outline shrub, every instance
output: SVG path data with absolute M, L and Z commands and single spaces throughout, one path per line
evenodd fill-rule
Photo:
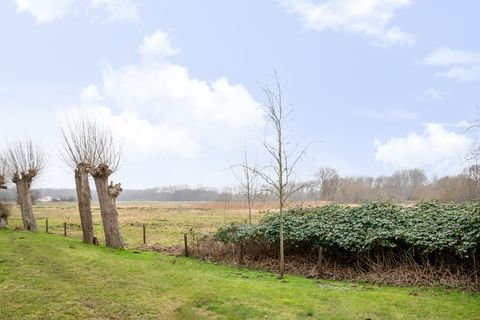
M 407 207 L 387 202 L 372 202 L 356 207 L 334 204 L 317 208 L 308 208 L 292 209 L 286 212 L 284 216 L 285 247 L 296 248 L 301 247 L 314 249 L 320 247 L 330 248 L 353 253 L 368 252 L 379 249 L 391 249 L 400 248 L 406 250 L 415 250 L 424 254 L 437 253 L 442 253 L 464 257 L 476 254 L 480 240 L 480 203 L 446 204 L 441 204 L 437 202 L 423 202 L 411 207 Z M 266 216 L 256 225 L 233 224 L 220 228 L 215 235 L 215 239 L 227 243 L 237 243 L 241 240 L 249 240 L 271 245 L 279 241 L 279 214 L 275 212 Z
M 11 206 L 8 204 L 1 202 L 0 203 L 0 223 L 2 219 L 3 220 L 6 222 L 7 222 L 9 217 L 11 213 Z

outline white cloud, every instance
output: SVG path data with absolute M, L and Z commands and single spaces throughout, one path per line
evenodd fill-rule
M 18 12 L 28 12 L 36 18 L 38 22 L 43 23 L 52 22 L 73 13 L 75 5 L 79 8 L 87 9 L 88 5 L 85 5 L 85 1 L 73 0 L 15 0 Z M 89 4 L 90 8 L 97 9 L 104 9 L 108 14 L 107 21 L 128 21 L 133 22 L 138 19 L 138 9 L 136 3 L 132 0 L 90 0 Z
M 160 30 L 157 30 L 153 35 L 144 37 L 144 41 L 142 46 L 140 47 L 139 51 L 143 58 L 147 60 L 154 59 L 161 59 L 170 57 L 176 55 L 179 51 L 179 49 L 173 48 L 170 43 L 167 33 Z
M 280 0 L 286 9 L 290 12 L 301 16 L 306 27 L 318 31 L 323 31 L 327 29 L 340 30 L 349 32 L 360 33 L 374 40 L 375 43 L 382 45 L 413 45 L 415 41 L 415 36 L 402 31 L 396 26 L 391 26 L 391 22 L 397 9 L 409 6 L 413 0 L 328 0 L 321 3 L 317 3 L 311 0 Z
M 465 82 L 480 80 L 480 53 L 476 52 L 447 48 L 449 47 L 441 47 L 436 49 L 428 56 L 424 59 L 424 63 L 427 65 L 446 68 L 446 70 L 435 74 L 438 76 Z
M 462 128 L 467 129 L 472 127 L 473 125 L 474 127 L 474 123 L 473 123 L 469 121 L 465 121 L 465 120 L 454 124 L 454 126 L 458 128 Z
M 480 54 L 474 52 L 462 50 L 453 49 L 446 47 L 441 47 L 434 50 L 429 56 L 424 59 L 425 63 L 429 65 L 445 66 L 458 65 L 468 65 L 480 62 Z
M 88 104 L 89 103 L 93 103 L 98 102 L 102 100 L 102 98 L 100 94 L 96 85 L 92 84 L 90 84 L 81 91 L 80 97 L 82 101 L 83 102 Z
M 184 157 L 195 157 L 199 155 L 200 146 L 194 140 L 189 138 L 183 128 L 179 128 L 173 127 L 166 123 L 154 125 L 147 120 L 140 117 L 139 114 L 133 111 L 123 111 L 118 114 L 114 114 L 110 108 L 99 104 L 84 104 L 82 107 L 72 108 L 66 111 L 62 110 L 57 116 L 61 121 L 63 115 L 80 115 L 87 114 L 90 118 L 95 119 L 112 130 L 114 135 L 127 149 L 128 153 L 138 154 L 145 151 Z
M 428 123 L 421 134 L 415 133 L 411 133 L 404 137 L 395 137 L 384 143 L 377 140 L 374 143 L 376 150 L 375 159 L 394 169 L 421 168 L 431 173 L 443 175 L 447 173 L 453 173 L 461 167 L 462 161 L 472 144 L 472 140 L 464 134 L 461 134 L 445 129 L 442 124 L 434 123 Z
M 73 8 L 74 0 L 15 0 L 17 7 L 17 12 L 28 12 L 34 16 L 37 20 L 37 21 L 42 23 L 51 22 L 55 20 L 63 17 L 71 13 Z
M 157 31 L 152 37 L 145 37 L 142 48 L 149 48 L 144 52 L 160 54 L 159 59 L 115 69 L 109 66 L 102 70 L 102 83 L 90 85 L 83 90 L 81 95 L 83 106 L 87 107 L 117 130 L 119 135 L 124 137 L 126 148 L 133 150 L 149 152 L 153 150 L 157 153 L 168 155 L 177 155 L 185 157 L 200 156 L 212 149 L 225 151 L 243 145 L 246 136 L 263 123 L 263 114 L 259 108 L 260 103 L 254 100 L 245 87 L 240 84 L 231 84 L 225 77 L 209 82 L 191 77 L 186 67 L 168 61 L 164 49 L 171 54 L 173 50 L 165 33 Z M 162 34 L 161 45 L 151 40 Z
M 138 9 L 136 3 L 132 0 L 91 0 L 91 6 L 94 8 L 104 8 L 109 14 L 108 20 L 113 21 L 128 21 L 133 22 L 138 19 Z

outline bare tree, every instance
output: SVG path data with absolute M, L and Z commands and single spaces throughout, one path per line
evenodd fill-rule
M 100 142 L 103 131 L 94 120 L 89 119 L 85 116 L 79 116 L 72 120 L 66 116 L 62 132 L 64 142 L 61 151 L 61 153 L 65 163 L 74 170 L 75 183 L 84 243 L 94 244 L 94 233 L 91 206 L 91 191 L 89 183 L 89 171 L 92 166 L 95 166 L 97 159 L 102 152 Z
M 255 163 L 252 167 L 248 159 L 247 149 L 245 147 L 242 163 L 232 168 L 232 172 L 235 178 L 240 185 L 243 194 L 247 203 L 248 211 L 248 218 L 249 224 L 252 224 L 252 210 L 256 200 L 259 193 L 258 186 L 258 167 Z M 235 167 L 239 169 L 237 173 L 235 170 Z
M 223 213 L 223 219 L 224 225 L 226 222 L 226 212 L 228 207 L 229 201 L 231 201 L 233 197 L 232 190 L 230 187 L 225 187 L 221 195 L 222 195 L 224 204 Z
M 94 179 L 99 202 L 106 243 L 106 247 L 119 248 L 124 248 L 125 245 L 121 236 L 118 219 L 118 212 L 116 206 L 116 200 L 122 191 L 120 183 L 116 184 L 112 182 L 108 183 L 108 180 L 111 174 L 117 171 L 119 164 L 121 152 L 120 147 L 115 141 L 110 130 L 104 128 L 99 130 L 95 139 L 96 149 L 98 152 L 95 156 L 94 163 L 90 166 L 89 171 Z
M 273 132 L 273 141 L 271 142 L 267 139 L 262 143 L 271 161 L 270 165 L 261 170 L 254 170 L 265 183 L 278 200 L 279 212 L 279 255 L 280 277 L 284 277 L 285 268 L 284 245 L 284 210 L 288 201 L 293 194 L 301 189 L 305 188 L 305 184 L 295 181 L 295 171 L 298 164 L 306 154 L 307 147 L 303 148 L 300 152 L 296 152 L 295 148 L 289 150 L 290 145 L 285 132 L 287 124 L 291 120 L 292 108 L 286 105 L 283 99 L 283 94 L 277 73 L 278 72 L 274 71 L 274 82 L 273 86 L 266 85 L 262 88 L 266 97 L 266 101 L 263 107 L 267 122 Z
M 334 199 L 335 193 L 337 190 L 340 178 L 337 170 L 329 167 L 323 167 L 318 170 L 315 174 L 316 178 L 320 187 L 320 199 L 323 200 L 331 201 Z
M 21 210 L 23 225 L 26 230 L 36 231 L 37 227 L 35 218 L 33 214 L 31 194 L 30 195 L 30 190 L 32 183 L 44 169 L 46 164 L 46 158 L 43 149 L 33 144 L 31 140 L 28 139 L 23 141 L 19 140 L 16 142 L 8 145 L 7 149 L 6 158 L 9 175 L 10 175 L 12 182 L 16 184 L 17 192 L 17 200 L 21 207 Z

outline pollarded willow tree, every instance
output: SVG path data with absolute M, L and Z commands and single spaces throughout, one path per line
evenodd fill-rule
M 74 172 L 75 181 L 78 205 L 83 235 L 83 242 L 93 244 L 94 242 L 94 232 L 91 205 L 91 191 L 89 183 L 89 172 L 91 167 L 95 166 L 97 160 L 100 156 L 102 146 L 98 143 L 101 141 L 103 132 L 96 122 L 84 116 L 78 116 L 73 119 L 66 117 L 62 132 L 64 142 L 61 151 L 64 161 Z
M 0 154 L 0 189 L 7 189 L 6 185 L 7 179 L 7 173 L 8 175 L 7 167 L 7 163 L 4 155 L 2 154 Z
M 99 202 L 106 243 L 106 247 L 119 248 L 125 247 L 120 231 L 118 219 L 118 213 L 116 205 L 116 200 L 122 191 L 120 183 L 116 184 L 112 182 L 108 182 L 109 176 L 118 170 L 121 152 L 120 147 L 116 142 L 111 131 L 107 129 L 103 128 L 98 130 L 95 142 L 98 152 L 95 157 L 94 162 L 89 168 L 90 173 L 94 179 Z
M 0 189 L 7 189 L 6 184 L 7 171 L 7 167 L 6 162 L 3 155 L 1 153 L 0 156 Z M 0 229 L 5 227 L 7 223 L 8 218 L 10 214 L 10 206 L 1 202 L 0 203 Z
M 36 231 L 37 229 L 36 221 L 33 213 L 30 189 L 33 182 L 41 173 L 44 169 L 46 164 L 46 159 L 44 151 L 41 147 L 34 145 L 32 141 L 28 139 L 24 140 L 19 140 L 14 143 L 9 144 L 5 156 L 8 172 L 13 183 L 15 183 L 17 190 L 17 200 L 21 208 L 21 211 L 23 226 L 26 230 Z

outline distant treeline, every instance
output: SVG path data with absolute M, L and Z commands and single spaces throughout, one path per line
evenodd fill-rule
M 336 170 L 331 168 L 320 168 L 311 181 L 303 182 L 304 187 L 292 197 L 292 200 L 301 201 L 332 201 L 342 203 L 357 203 L 375 200 L 415 201 L 426 200 L 438 200 L 442 202 L 457 202 L 470 201 L 480 198 L 480 166 L 473 166 L 466 169 L 460 174 L 438 178 L 428 179 L 425 173 L 419 169 L 413 169 L 398 171 L 388 176 L 372 177 L 368 176 L 354 177 L 341 177 Z M 191 187 L 185 185 L 138 190 L 127 189 L 122 192 L 118 199 L 120 201 L 238 201 L 245 199 L 240 187 L 231 188 Z M 76 201 L 76 189 L 64 189 L 43 188 L 31 190 L 34 201 L 50 196 L 52 201 Z M 0 191 L 0 201 L 14 201 L 16 197 L 16 190 L 12 186 L 7 190 Z M 263 201 L 274 197 L 263 192 L 259 192 L 257 201 Z M 97 200 L 94 192 L 93 201 Z
M 122 201 L 222 201 L 241 200 L 242 195 L 230 189 L 226 191 L 219 190 L 212 188 L 201 187 L 197 188 L 191 188 L 187 186 L 173 186 L 175 187 L 152 188 L 139 190 L 133 189 L 125 189 L 120 195 L 117 200 Z M 32 190 L 32 197 L 34 201 L 43 200 L 48 197 L 51 201 L 66 202 L 73 202 L 77 200 L 76 189 L 63 189 L 41 188 Z M 0 201 L 14 201 L 16 198 L 16 190 L 13 186 L 7 190 L 0 191 Z M 94 192 L 92 195 L 92 200 L 97 201 L 97 196 Z
M 329 168 L 321 168 L 315 175 L 316 179 L 296 196 L 306 199 L 317 199 L 345 203 L 356 203 L 375 200 L 390 200 L 403 201 L 438 200 L 442 202 L 461 202 L 474 200 L 480 198 L 480 165 L 474 165 L 467 168 L 460 174 L 429 179 L 422 169 L 411 169 L 398 171 L 388 176 L 372 177 L 368 176 L 354 177 L 341 177 L 335 169 Z

